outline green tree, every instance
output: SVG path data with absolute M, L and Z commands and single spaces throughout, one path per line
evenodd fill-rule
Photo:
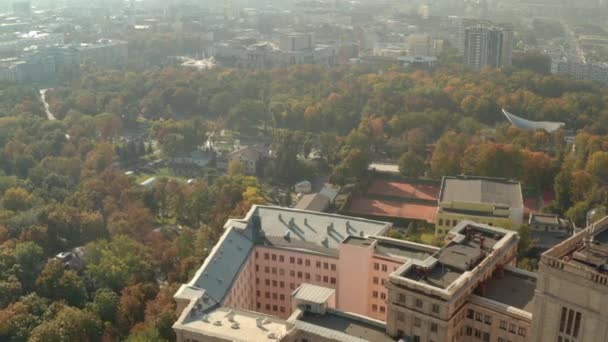
M 115 319 L 120 297 L 116 293 L 111 290 L 106 288 L 103 288 L 96 291 L 94 299 L 92 303 L 89 303 L 88 308 L 94 312 L 102 321 L 107 322 L 114 322 Z
M 608 152 L 598 151 L 590 156 L 586 166 L 586 171 L 599 179 L 604 183 L 608 183 Z
M 403 154 L 399 160 L 399 169 L 401 174 L 406 177 L 411 178 L 417 178 L 423 176 L 426 169 L 425 165 L 424 160 L 414 153 L 410 151 Z
M 87 298 L 87 294 L 84 282 L 74 271 L 67 270 L 61 261 L 53 259 L 49 260 L 36 281 L 37 292 L 44 297 L 54 300 L 65 300 L 69 305 L 76 306 L 82 306 Z
M 114 237 L 109 241 L 102 240 L 87 245 L 87 263 L 86 273 L 97 286 L 102 287 L 107 287 L 113 290 L 118 291 L 126 286 L 153 279 L 153 269 L 149 252 L 146 247 L 128 237 L 122 235 Z
M 60 310 L 54 319 L 44 322 L 33 330 L 29 341 L 36 342 L 45 342 L 82 341 L 100 341 L 102 333 L 102 329 L 101 322 L 97 319 L 93 313 L 75 308 L 67 306 Z
M 25 287 L 26 290 L 31 290 L 39 273 L 42 268 L 42 264 L 44 260 L 44 253 L 41 247 L 33 242 L 29 241 L 16 244 L 14 253 L 16 260 L 19 265 L 21 270 L 20 277 L 21 284 Z
M 33 196 L 26 190 L 22 188 L 9 188 L 4 194 L 2 198 L 2 203 L 5 209 L 13 211 L 23 211 L 28 209 L 32 207 L 33 203 Z

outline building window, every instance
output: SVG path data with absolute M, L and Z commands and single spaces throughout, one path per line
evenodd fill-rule
M 267 266 L 265 268 L 265 273 L 269 273 L 270 272 L 270 268 L 271 267 Z
M 336 284 L 336 278 L 335 277 L 331 277 L 330 280 L 330 284 Z
M 255 253 L 255 258 L 257 259 L 259 256 L 257 250 Z
M 272 254 L 271 257 L 272 261 L 276 261 L 277 257 L 276 259 L 276 254 Z
M 509 324 L 509 332 L 514 334 L 515 332 L 516 334 L 516 325 L 514 324 Z
M 437 332 L 438 328 L 437 324 L 435 323 L 431 323 L 431 324 L 430 328 L 431 332 Z
M 290 289 L 293 290 L 295 289 L 295 284 L 294 283 L 290 283 Z
M 278 298 L 278 297 L 277 293 L 273 293 L 272 295 L 272 299 L 275 300 L 279 299 Z
M 256 272 L 260 271 L 259 270 L 259 265 L 256 265 L 255 268 Z
M 328 282 L 328 276 L 323 276 L 323 282 L 326 283 Z
M 293 270 L 290 271 L 290 276 L 293 277 L 295 277 L 295 271 Z
M 432 307 L 432 312 L 437 314 L 438 312 L 439 314 L 439 305 L 437 304 L 433 304 Z
M 379 263 L 374 263 L 374 270 L 379 270 Z
M 491 325 L 492 323 L 492 317 L 488 315 L 485 315 L 484 318 L 484 323 L 488 325 Z
M 305 280 L 310 280 L 310 273 L 305 273 Z
M 265 284 L 266 286 L 270 286 L 270 280 L 269 279 L 265 279 Z
M 295 263 L 295 257 L 290 257 L 290 263 L 293 264 Z
M 285 312 L 285 307 L 283 306 L 280 307 L 280 312 L 283 313 Z
M 374 299 L 375 298 L 378 298 L 378 292 L 377 291 L 373 291 L 372 295 Z
M 420 309 L 424 308 L 423 307 L 423 303 L 422 300 L 418 299 L 416 299 L 415 304 L 416 307 Z
M 282 281 L 279 282 L 279 287 L 282 288 L 284 288 L 284 282 Z
M 560 333 L 568 337 L 578 337 L 580 329 L 582 314 L 571 309 L 565 308 L 567 307 L 562 307 L 562 311 L 560 321 Z M 564 339 L 567 340 L 567 338 Z
M 329 267 L 327 262 L 324 262 L 323 264 L 323 268 L 325 269 L 329 269 L 327 268 Z
M 319 261 L 316 262 L 316 267 L 319 268 L 321 268 L 321 262 Z
M 256 297 L 260 297 L 260 293 L 261 294 L 259 290 L 256 290 Z
M 280 298 L 279 296 L 280 300 L 285 300 L 285 295 L 284 294 L 280 294 Z
M 405 294 L 400 293 L 399 296 L 399 302 L 405 304 L 406 302 L 406 298 Z
M 269 254 L 267 253 L 264 254 L 264 259 L 267 260 L 269 259 Z
M 302 265 L 302 259 L 300 258 L 297 259 L 297 264 L 300 265 Z
M 477 338 L 481 338 L 481 331 L 477 329 L 474 329 L 474 336 Z
M 300 280 L 302 277 L 302 272 L 300 271 L 297 272 L 297 276 Z
M 259 282 L 259 278 L 256 277 L 256 284 L 257 284 L 261 283 Z
M 519 327 L 518 330 L 518 335 L 521 335 L 519 336 L 525 337 L 526 335 L 526 329 L 523 327 Z
M 265 298 L 270 299 L 270 292 L 265 292 Z
M 279 262 L 284 262 L 284 256 L 280 255 L 279 258 Z
M 385 279 L 381 279 L 381 284 L 384 285 L 385 285 L 386 280 Z
M 487 342 L 491 341 L 490 340 L 490 334 L 486 332 L 483 332 L 483 334 L 482 341 Z
M 414 320 L 414 326 L 416 327 L 420 327 L 421 325 L 421 320 L 419 318 L 415 317 Z
M 378 278 L 377 277 L 373 277 L 373 284 L 378 284 Z
M 257 309 L 260 309 L 261 308 L 261 304 L 262 303 L 258 302 L 256 304 Z
M 278 309 L 278 306 L 277 305 L 273 305 L 273 310 L 275 313 Z
M 385 307 L 384 306 L 380 306 L 380 313 L 385 313 Z
M 270 311 L 270 304 L 266 304 L 265 307 L 267 311 Z
M 443 225 L 443 219 L 439 219 L 438 224 L 439 226 Z
M 397 312 L 397 321 L 399 321 L 403 322 L 405 320 L 405 316 L 404 313 L 400 312 Z
M 284 274 L 285 273 L 283 269 L 279 269 L 279 275 L 283 276 Z
M 387 272 L 388 270 L 388 266 L 384 264 L 382 264 L 382 270 L 383 272 Z
M 272 267 L 271 271 L 272 269 L 272 274 L 277 274 L 277 270 L 276 267 Z
M 372 310 L 373 312 L 377 312 L 378 309 L 376 304 L 373 304 L 372 306 Z
M 310 266 L 310 260 L 306 259 L 305 262 L 305 266 Z
M 507 327 L 507 322 L 503 320 L 500 320 L 499 324 L 499 328 L 506 331 Z
M 465 330 L 466 332 L 467 337 L 468 336 L 472 336 L 472 331 L 473 331 L 472 327 L 468 326 L 467 325 Z
M 479 322 L 482 322 L 483 321 L 483 317 L 481 313 L 480 312 L 476 312 L 475 315 L 475 320 Z
M 335 264 L 331 264 L 331 270 L 334 271 L 336 270 L 336 265 Z

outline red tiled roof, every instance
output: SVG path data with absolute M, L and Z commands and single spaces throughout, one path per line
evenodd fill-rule
M 373 195 L 379 195 L 415 199 L 437 201 L 440 190 L 439 186 L 435 185 L 419 184 L 395 181 L 379 180 L 374 180 L 367 189 L 368 194 Z
M 353 214 L 391 217 L 426 221 L 434 224 L 436 216 L 437 210 L 437 205 L 427 205 L 415 203 L 396 201 L 368 198 L 356 196 L 351 199 L 347 208 L 346 211 Z

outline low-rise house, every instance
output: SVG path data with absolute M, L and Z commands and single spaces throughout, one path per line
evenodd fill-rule
M 530 234 L 534 247 L 542 250 L 546 250 L 560 243 L 568 238 L 572 235 L 573 229 L 569 221 L 564 219 L 560 219 L 557 215 L 547 214 L 531 214 L 528 223 L 530 230 Z
M 228 154 L 227 157 L 228 163 L 235 161 L 239 161 L 243 164 L 244 172 L 251 175 L 255 175 L 257 172 L 259 162 L 261 158 L 260 152 L 254 148 L 247 146 L 241 148 Z

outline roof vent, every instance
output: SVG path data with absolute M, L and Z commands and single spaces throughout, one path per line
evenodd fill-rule
M 271 323 L 270 319 L 266 318 L 264 318 L 261 323 L 263 324 L 261 325 L 266 325 Z
M 229 310 L 227 314 L 225 316 L 230 322 L 234 322 L 234 320 L 235 312 L 233 310 Z
M 205 314 L 205 315 L 202 316 L 201 320 L 206 323 L 207 323 L 211 322 L 209 320 L 209 316 Z
M 361 236 L 359 237 L 364 237 L 364 231 L 360 231 L 359 235 Z
M 257 318 L 256 319 L 256 325 L 258 328 L 262 328 L 263 326 L 263 321 L 264 319 L 260 317 L 259 317 Z
M 290 238 L 291 232 L 288 230 L 287 230 L 284 235 L 284 239 L 288 241 L 290 240 Z
M 277 335 L 274 333 L 272 332 L 270 333 L 266 336 L 270 339 L 274 339 L 273 340 L 277 339 Z
M 283 222 L 283 218 L 281 213 L 279 213 L 278 216 L 279 221 Z
M 323 245 L 328 246 L 329 244 L 329 238 L 326 236 L 322 242 Z
M 330 233 L 334 228 L 334 227 L 333 223 L 330 223 L 327 227 L 326 232 L 327 230 L 327 234 L 331 234 Z
M 293 217 L 289 220 L 289 226 L 293 226 L 295 223 L 295 221 Z
M 212 324 L 215 326 L 222 326 L 222 322 L 219 320 L 216 321 Z
M 236 330 L 237 329 L 241 328 L 240 327 L 239 323 L 234 322 L 234 323 L 231 324 L 231 328 Z
M 308 225 L 308 221 L 306 217 L 304 219 L 304 225 L 307 226 Z

